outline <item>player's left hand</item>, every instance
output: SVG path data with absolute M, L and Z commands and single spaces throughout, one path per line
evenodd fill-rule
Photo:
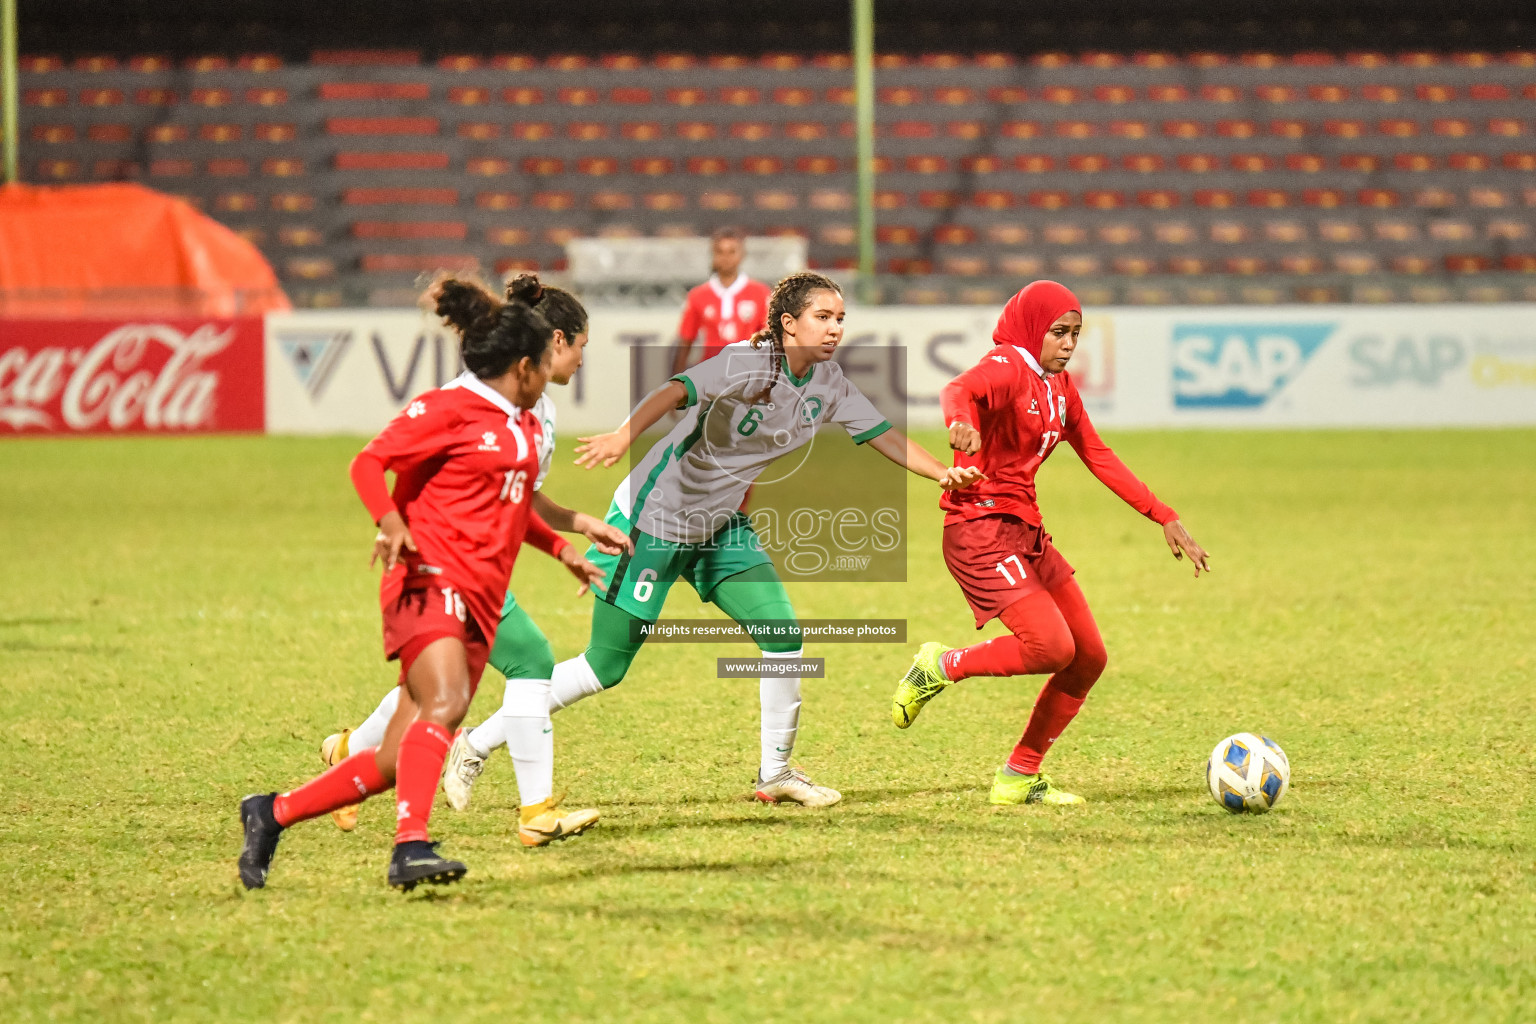
M 630 537 L 616 527 L 583 514 L 583 520 L 577 524 L 580 531 L 602 554 L 615 555 L 623 553 L 633 554 L 633 544 Z
M 941 488 L 945 490 L 963 489 L 986 479 L 985 475 L 979 467 L 948 467 L 938 481 Z
M 1165 540 L 1175 559 L 1182 560 L 1186 554 L 1194 566 L 1196 579 L 1203 570 L 1208 573 L 1212 571 L 1209 561 L 1209 553 L 1198 544 L 1178 519 L 1163 525 Z
M 568 546 L 561 550 L 559 561 L 582 583 L 576 596 L 583 597 L 594 587 L 599 590 L 605 589 L 602 585 L 606 574 L 587 559 L 573 546 Z

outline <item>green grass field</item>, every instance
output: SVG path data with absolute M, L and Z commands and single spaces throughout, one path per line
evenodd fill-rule
M 351 836 L 320 819 L 285 836 L 267 890 L 245 894 L 235 876 L 238 798 L 310 777 L 322 736 L 362 718 L 394 677 L 381 661 L 370 526 L 345 477 L 357 439 L 186 439 L 0 442 L 0 523 L 9 545 L 0 621 L 0 1017 L 6 1020 L 471 1021 L 1536 1021 L 1536 431 L 1135 433 L 1110 438 L 1214 554 L 1215 576 L 1198 580 L 1168 556 L 1157 530 L 1100 487 L 1065 450 L 1042 477 L 1046 521 L 1093 604 L 1110 652 L 1110 668 L 1046 767 L 1090 803 L 1075 810 L 988 807 L 989 776 L 1020 733 L 1040 680 L 974 680 L 944 693 L 908 734 L 889 725 L 887 700 L 911 647 L 823 645 L 830 678 L 808 682 L 797 761 L 846 795 L 828 812 L 747 803 L 757 753 L 755 682 L 715 680 L 713 658 L 745 647 L 666 646 L 643 652 L 623 686 L 559 715 L 557 786 L 605 813 L 598 830 L 557 847 L 527 852 L 515 842 L 516 791 L 509 760 L 499 754 L 463 815 L 438 804 L 434 832 L 472 871 L 457 888 L 403 897 L 384 885 L 393 804 L 374 801 Z M 802 616 L 907 618 L 913 640 L 973 638 L 967 607 L 941 565 L 933 493 L 914 485 L 909 584 L 797 586 Z M 1229 817 L 1205 792 L 1203 759 L 1221 736 L 1262 730 L 1285 746 L 1295 770 L 1289 797 L 1267 817 Z M 513 583 L 563 658 L 582 649 L 588 613 L 561 569 L 530 551 Z M 547 487 L 554 497 L 600 512 L 617 477 L 559 467 Z M 489 672 L 470 716 L 476 721 L 500 703 L 500 679 Z M 689 588 L 676 587 L 669 615 L 699 611 Z

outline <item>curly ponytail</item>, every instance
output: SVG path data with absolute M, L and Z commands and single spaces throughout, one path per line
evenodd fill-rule
M 525 357 L 539 363 L 553 335 L 553 329 L 545 318 L 528 303 L 515 297 L 503 302 L 477 282 L 446 276 L 433 282 L 423 297 L 437 314 L 460 335 L 462 358 L 465 366 L 477 376 L 486 379 L 503 375 Z
M 537 309 L 553 327 L 563 333 L 567 342 L 588 330 L 588 315 L 582 303 L 570 292 L 559 287 L 543 284 L 536 274 L 526 272 L 518 275 L 506 284 L 506 295 L 508 299 L 521 301 Z
M 825 289 L 841 295 L 841 288 L 828 277 L 809 271 L 803 271 L 784 278 L 777 283 L 770 296 L 767 314 L 767 326 L 753 335 L 749 340 L 754 349 L 760 349 L 764 341 L 769 342 L 772 362 L 770 379 L 764 388 L 748 400 L 754 404 L 767 400 L 778 380 L 781 358 L 785 356 L 782 316 L 787 314 L 793 319 L 797 318 L 810 306 L 812 294 Z

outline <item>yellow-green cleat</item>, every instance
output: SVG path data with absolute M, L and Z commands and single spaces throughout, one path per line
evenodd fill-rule
M 897 728 L 906 729 L 914 722 L 924 705 L 951 683 L 942 673 L 939 662 L 940 656 L 951 648 L 937 642 L 928 642 L 921 645 L 910 668 L 898 685 L 892 698 L 892 720 Z
M 994 805 L 1044 804 L 1051 805 L 1066 805 L 1081 804 L 1085 802 L 1082 797 L 1062 791 L 1054 786 L 1049 777 L 1042 773 L 1033 775 L 1017 775 L 1010 773 L 1004 768 L 999 768 L 995 775 L 989 802 Z

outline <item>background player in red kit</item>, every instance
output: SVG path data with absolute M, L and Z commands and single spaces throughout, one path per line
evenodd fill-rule
M 1210 570 L 1208 556 L 1179 522 L 1177 514 L 1140 482 L 1096 434 L 1067 368 L 1082 326 L 1081 306 L 1069 289 L 1052 281 L 1036 281 L 1017 293 L 1007 304 L 994 332 L 994 349 L 943 389 L 941 404 L 957 466 L 977 466 L 986 474 L 980 483 L 941 496 L 945 517 L 943 548 L 946 563 L 970 603 L 978 629 L 998 616 L 1012 634 L 958 650 L 936 643 L 924 643 L 893 697 L 892 716 L 898 728 L 908 728 L 926 702 L 950 683 L 974 676 L 1007 676 L 1052 673 L 1040 693 L 1024 733 L 1004 767 L 997 770 L 990 799 L 995 804 L 1082 802 L 1080 797 L 1060 791 L 1039 771 L 1041 759 L 1075 716 L 1107 662 L 1104 645 L 1072 569 L 1044 532 L 1035 492 L 1035 473 L 1061 440 L 1067 441 L 1097 478 L 1139 512 L 1163 526 L 1164 539 L 1176 559 L 1189 555 L 1197 575 Z
M 687 367 L 693 344 L 702 340 L 702 359 L 711 358 L 727 345 L 750 338 L 766 326 L 767 309 L 771 291 L 768 285 L 751 279 L 739 272 L 744 255 L 744 240 L 740 230 L 722 227 L 712 235 L 712 277 L 689 292 L 678 331 L 678 347 L 672 372 L 681 374 Z
M 282 829 L 395 787 L 398 831 L 387 878 L 390 884 L 408 890 L 420 882 L 451 883 L 466 872 L 464 864 L 439 857 L 426 828 L 451 734 L 463 718 L 486 663 L 514 562 L 534 506 L 554 529 L 585 533 L 622 551 L 628 540 L 616 530 L 535 494 L 541 424 L 529 411 L 542 394 L 550 372 L 551 325 L 527 302 L 516 299 L 522 287 L 537 301 L 537 278 L 519 279 L 504 305 L 480 287 L 449 278 L 433 287 L 435 311 L 459 332 L 465 373 L 444 386 L 419 396 L 353 459 L 352 482 L 379 528 L 373 555 L 385 561 L 380 590 L 386 658 L 401 661 L 402 696 L 380 746 L 355 752 L 322 775 L 291 792 L 248 796 L 240 804 L 245 839 L 238 866 L 246 888 L 263 887 Z M 397 474 L 392 495 L 386 485 L 385 470 Z

